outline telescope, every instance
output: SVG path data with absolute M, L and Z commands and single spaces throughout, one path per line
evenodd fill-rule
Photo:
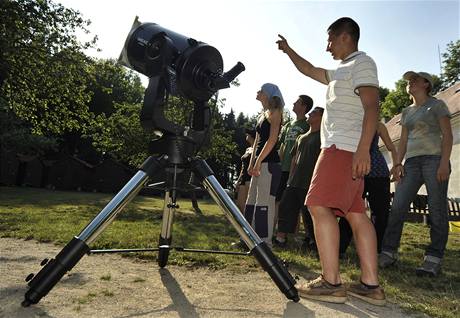
M 120 252 L 158 252 L 158 265 L 162 268 L 166 266 L 170 251 L 231 254 L 242 254 L 254 256 L 286 297 L 296 302 L 299 298 L 294 279 L 285 266 L 273 253 L 268 245 L 260 238 L 216 179 L 212 170 L 203 159 L 195 156 L 198 146 L 206 142 L 211 118 L 208 100 L 221 89 L 230 87 L 230 83 L 244 70 L 244 65 L 239 62 L 227 72 L 223 72 L 223 60 L 218 50 L 207 44 L 166 29 L 154 23 L 141 23 L 136 16 L 118 61 L 125 66 L 149 77 L 149 82 L 145 95 L 140 117 L 142 127 L 147 131 L 153 132 L 160 137 L 150 143 L 149 150 L 151 154 L 144 162 L 136 173 L 87 226 L 64 247 L 53 260 L 44 259 L 40 264 L 44 267 L 36 274 L 31 274 L 26 278 L 29 288 L 22 303 L 24 307 L 38 303 L 85 254 Z M 249 249 L 249 253 L 199 250 L 176 248 L 172 245 L 172 230 L 174 215 L 177 208 L 177 176 L 188 168 L 219 206 Z M 167 172 L 162 224 L 157 248 L 114 250 L 91 250 L 89 246 L 111 223 L 122 210 L 152 178 L 165 171 Z M 170 95 L 182 97 L 193 102 L 194 106 L 192 121 L 189 126 L 182 126 L 167 119 L 164 113 Z

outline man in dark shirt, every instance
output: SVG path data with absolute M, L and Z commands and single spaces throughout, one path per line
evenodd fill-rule
M 309 247 L 314 247 L 314 240 L 313 225 L 309 213 L 304 205 L 305 197 L 309 187 L 316 161 L 321 151 L 320 128 L 324 108 L 316 107 L 309 113 L 308 122 L 310 129 L 307 133 L 300 135 L 291 151 L 292 157 L 289 179 L 287 183 L 287 187 L 283 194 L 279 208 L 278 231 L 274 242 L 275 246 L 283 247 L 286 245 L 288 233 L 294 233 L 297 223 L 299 210 L 304 207 L 304 217 L 307 228 L 307 243 Z

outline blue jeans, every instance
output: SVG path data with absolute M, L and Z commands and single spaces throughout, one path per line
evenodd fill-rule
M 425 184 L 427 192 L 430 223 L 430 233 L 431 243 L 426 249 L 425 254 L 439 258 L 443 257 L 448 237 L 448 207 L 447 198 L 448 180 L 439 183 L 436 177 L 441 157 L 433 155 L 423 155 L 414 157 L 407 159 L 404 165 L 405 174 L 396 188 L 391 210 L 382 245 L 382 251 L 393 253 L 397 252 L 400 242 L 405 216 L 420 187 Z

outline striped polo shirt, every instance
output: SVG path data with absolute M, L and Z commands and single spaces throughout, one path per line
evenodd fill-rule
M 321 127 L 321 148 L 328 148 L 335 144 L 338 149 L 352 152 L 356 151 L 361 135 L 364 111 L 361 100 L 358 94 L 358 88 L 365 86 L 379 87 L 376 65 L 372 58 L 360 51 L 356 51 L 350 55 L 341 62 L 336 70 L 327 70 L 326 75 L 328 82 L 326 101 L 326 107 L 323 115 Z

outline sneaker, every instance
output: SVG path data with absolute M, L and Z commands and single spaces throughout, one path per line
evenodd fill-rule
M 428 255 L 424 257 L 424 261 L 422 265 L 420 267 L 416 268 L 416 275 L 419 276 L 426 276 L 433 277 L 437 276 L 440 272 L 441 268 L 441 259 L 433 256 Z
M 314 280 L 301 285 L 297 289 L 300 296 L 307 299 L 316 300 L 334 303 L 345 303 L 347 299 L 347 295 L 346 288 L 341 283 L 339 286 L 335 286 L 327 282 L 322 275 Z
M 370 288 L 363 284 L 364 283 L 358 282 L 360 283 L 354 283 L 349 285 L 347 289 L 347 293 L 352 296 L 360 299 L 368 303 L 375 305 L 382 306 L 386 304 L 386 299 L 385 294 L 383 289 L 379 286 L 375 288 Z
M 378 266 L 381 268 L 386 268 L 390 266 L 395 264 L 397 260 L 396 254 L 394 254 L 390 252 L 382 251 L 378 256 Z

